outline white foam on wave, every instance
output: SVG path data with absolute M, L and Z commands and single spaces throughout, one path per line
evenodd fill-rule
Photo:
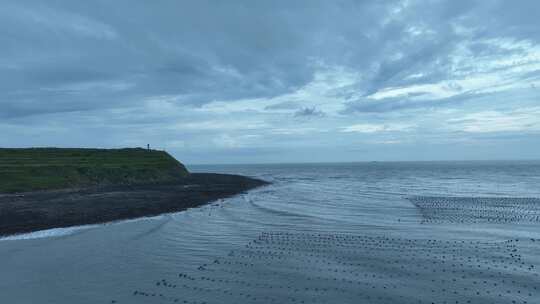
M 47 238 L 51 238 L 72 235 L 76 233 L 94 228 L 107 226 L 109 225 L 113 225 L 129 223 L 148 220 L 157 220 L 162 219 L 165 215 L 160 215 L 148 217 L 144 217 L 132 219 L 121 220 L 117 221 L 98 224 L 93 224 L 60 228 L 56 228 L 41 230 L 33 232 L 0 237 L 0 241 L 10 241 L 25 240 Z
M 216 204 L 220 204 L 231 198 L 226 198 L 224 199 L 219 199 L 208 204 L 196 207 L 188 208 L 184 210 L 152 216 L 121 220 L 98 224 L 93 224 L 69 227 L 61 228 L 55 228 L 20 234 L 5 236 L 4 237 L 0 236 L 0 241 L 11 241 L 35 239 L 59 237 L 71 235 L 81 231 L 104 226 L 122 224 L 150 220 L 152 221 L 164 219 L 165 217 L 176 218 L 181 215 L 185 214 L 194 210 L 203 211 L 207 208 L 211 208 Z
M 33 239 L 48 238 L 65 236 L 73 234 L 80 231 L 90 229 L 100 225 L 86 225 L 84 226 L 78 226 L 62 228 L 55 228 L 37 231 L 28 233 L 12 235 L 3 237 L 0 237 L 0 241 L 7 241 L 26 240 Z

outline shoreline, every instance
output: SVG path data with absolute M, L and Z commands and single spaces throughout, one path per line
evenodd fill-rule
M 19 234 L 35 232 L 42 230 L 103 223 L 154 216 L 166 213 L 176 212 L 204 205 L 220 199 L 230 197 L 261 186 L 268 185 L 266 181 L 238 175 L 207 173 L 191 173 L 180 182 L 172 183 L 125 185 L 121 185 L 74 189 L 65 189 L 7 194 L 0 194 L 0 236 L 4 237 Z

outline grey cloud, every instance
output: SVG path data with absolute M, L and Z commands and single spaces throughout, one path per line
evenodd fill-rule
M 127 1 L 112 3 L 105 1 L 87 3 L 67 2 L 13 2 L 5 7 L 14 18 L 3 18 L 0 23 L 5 35 L 1 36 L 0 43 L 10 46 L 0 51 L 2 61 L 16 67 L 9 77 L 3 72 L 0 83 L 5 83 L 2 94 L 11 94 L 15 91 L 34 96 L 37 104 L 41 102 L 40 90 L 44 87 L 89 81 L 133 82 L 134 86 L 119 97 L 105 90 L 95 90 L 96 99 L 76 98 L 58 92 L 54 99 L 60 104 L 69 99 L 72 105 L 82 110 L 94 107 L 85 104 L 99 99 L 125 107 L 128 100 L 133 105 L 144 95 L 176 94 L 188 97 L 183 101 L 201 105 L 210 101 L 277 96 L 300 87 L 312 80 L 318 60 L 330 64 L 345 64 L 342 54 L 358 48 L 355 41 L 367 41 L 361 29 L 368 25 L 378 26 L 380 17 L 385 15 L 392 1 L 383 4 L 346 1 L 337 6 L 326 2 L 291 3 L 286 1 L 267 3 L 244 1 L 225 4 L 212 1 L 175 2 L 165 1 L 159 4 Z M 0 102 L 6 109 L 20 100 L 0 95 Z M 39 20 L 53 20 L 45 26 L 37 27 L 31 16 L 39 16 Z M 375 54 L 373 50 L 362 48 L 363 60 L 367 60 Z M 115 33 L 105 40 L 98 33 L 107 32 Z M 76 30 L 59 32 L 57 28 Z M 118 7 L 130 7 L 120 11 Z M 54 109 L 56 101 L 49 105 Z
M 424 70 L 428 78 L 443 77 L 444 59 L 458 40 L 448 25 L 438 19 L 453 20 L 475 8 L 476 4 L 469 1 L 447 1 L 440 5 L 436 3 L 413 2 L 397 16 L 390 15 L 395 8 L 402 5 L 402 1 L 376 1 L 370 2 L 342 1 L 338 5 L 323 1 L 290 2 L 286 1 L 259 2 L 241 1 L 226 4 L 213 1 L 164 1 L 158 4 L 143 2 L 124 1 L 116 2 L 100 1 L 84 3 L 72 2 L 30 2 L 9 2 L 4 11 L 11 18 L 3 18 L 0 24 L 5 33 L 0 40 L 1 44 L 10 46 L 0 51 L 0 55 L 18 68 L 0 77 L 0 83 L 4 83 L 2 93 L 23 92 L 34 97 L 37 104 L 46 98 L 52 108 L 66 109 L 61 104 L 68 99 L 73 107 L 83 109 L 94 108 L 85 103 L 114 104 L 120 107 L 136 104 L 144 96 L 171 94 L 183 95 L 182 102 L 199 105 L 215 100 L 230 100 L 246 98 L 274 97 L 297 89 L 312 80 L 317 67 L 316 62 L 349 66 L 354 69 L 373 71 L 365 83 L 357 85 L 358 89 L 373 92 L 383 86 L 404 84 L 405 76 L 413 70 Z M 52 100 L 40 95 L 42 87 L 59 86 L 87 81 L 132 82 L 132 87 L 119 96 L 103 88 L 93 91 L 95 98 L 74 97 L 59 90 Z M 413 38 L 405 31 L 409 25 L 425 26 L 436 34 Z M 0 104 L 14 109 L 19 99 L 0 95 Z M 387 60 L 396 50 L 404 53 L 400 60 Z M 130 7 L 119 11 L 117 7 Z
M 297 110 L 294 114 L 295 117 L 321 117 L 325 115 L 325 113 L 319 110 L 315 107 L 304 107 L 304 108 Z
M 296 102 L 292 101 L 284 101 L 286 102 L 281 102 L 276 104 L 270 105 L 265 107 L 265 110 L 284 110 L 297 109 L 301 106 Z
M 420 120 L 443 109 L 457 109 L 464 112 L 538 105 L 538 86 L 501 92 L 485 93 L 464 90 L 451 98 L 430 99 L 420 94 L 374 100 L 366 96 L 388 88 L 449 81 L 475 73 L 482 67 L 472 64 L 461 66 L 452 57 L 461 50 L 468 59 L 490 61 L 528 54 L 530 46 L 539 47 L 540 1 L 410 0 L 361 1 L 349 0 L 329 1 L 181 1 L 165 0 L 160 2 L 123 0 L 67 1 L 3 1 L 0 14 L 0 131 L 8 143 L 20 144 L 29 141 L 51 145 L 60 144 L 112 145 L 126 143 L 175 140 L 205 146 L 191 154 L 193 161 L 222 130 L 178 130 L 173 127 L 187 122 L 244 121 L 265 126 L 251 141 L 262 146 L 244 150 L 243 158 L 257 153 L 269 159 L 268 146 L 277 156 L 283 149 L 285 135 L 272 135 L 267 129 L 296 130 L 299 124 L 315 130 L 336 130 L 341 126 L 358 124 L 357 118 L 384 123 L 390 119 Z M 294 144 L 307 142 L 314 147 L 323 141 L 333 148 L 341 136 L 348 136 L 339 143 L 344 147 L 359 134 L 336 134 L 329 131 L 324 139 L 310 139 L 308 131 L 294 133 Z M 274 97 L 283 102 L 268 106 L 204 108 L 215 100 L 230 103 L 251 98 L 256 102 Z M 527 61 L 523 67 L 530 69 L 504 80 L 509 84 L 521 81 L 538 81 L 540 73 L 531 70 Z M 522 48 L 509 49 L 484 40 L 524 42 Z M 351 81 L 336 71 L 325 84 L 325 72 L 342 70 L 355 76 Z M 215 148 L 203 157 L 220 154 L 226 159 L 234 156 Z M 492 66 L 490 72 L 504 71 L 505 67 Z M 243 130 L 235 130 L 235 136 L 241 137 Z M 308 119 L 325 115 L 324 119 Z
M 158 3 L 125 1 L 115 2 L 101 1 L 86 2 L 7 2 L 0 25 L 3 33 L 0 43 L 6 47 L 0 50 L 0 70 L 3 62 L 18 67 L 0 76 L 2 87 L 0 105 L 16 104 L 19 100 L 11 94 L 15 91 L 34 96 L 37 103 L 41 102 L 41 88 L 89 81 L 132 82 L 134 86 L 119 96 L 104 89 L 95 91 L 96 98 L 77 98 L 58 92 L 54 98 L 60 104 L 69 99 L 72 105 L 82 110 L 93 107 L 84 104 L 102 99 L 122 107 L 137 103 L 140 97 L 167 94 L 186 95 L 182 101 L 197 105 L 212 101 L 276 96 L 295 90 L 311 81 L 317 68 L 315 62 L 342 65 L 368 72 L 365 82 L 357 84 L 357 88 L 367 94 L 386 86 L 404 85 L 422 81 L 443 79 L 448 69 L 447 55 L 460 41 L 461 37 L 455 33 L 449 23 L 462 21 L 484 33 L 490 29 L 485 23 L 499 29 L 510 24 L 508 34 L 535 27 L 536 2 L 526 2 L 522 5 L 510 5 L 505 0 L 490 6 L 478 1 L 412 1 L 395 17 L 391 12 L 402 5 L 402 1 L 342 1 L 338 4 L 322 1 L 289 2 L 285 1 L 260 2 L 240 1 L 225 4 L 213 1 L 165 1 Z M 406 30 L 413 25 L 434 33 L 412 37 Z M 419 71 L 425 76 L 412 80 L 405 76 Z M 488 18 L 493 11 L 504 11 L 502 18 Z M 404 53 L 400 59 L 388 59 L 397 52 Z M 480 46 L 475 46 L 475 53 L 487 52 Z M 118 7 L 130 7 L 119 11 Z
M 490 37 L 499 37 L 501 36 L 514 37 L 518 39 L 531 39 L 536 41 L 540 41 L 540 33 L 538 30 L 538 20 L 540 20 L 540 2 L 532 0 L 520 1 L 519 3 L 501 0 L 498 0 L 493 3 L 486 2 L 482 2 L 482 9 L 474 12 L 479 15 L 469 17 L 469 21 L 471 24 L 479 19 L 483 21 L 483 26 L 481 34 Z M 492 17 L 497 15 L 497 19 Z
M 363 113 L 384 113 L 398 111 L 410 110 L 422 108 L 442 108 L 452 106 L 457 106 L 470 100 L 481 99 L 493 95 L 489 93 L 466 92 L 450 97 L 438 99 L 422 98 L 420 99 L 410 98 L 425 95 L 423 94 L 409 94 L 405 96 L 386 98 L 379 100 L 374 100 L 366 98 L 349 102 L 346 106 L 342 113 L 344 114 L 356 112 Z
M 529 72 L 522 75 L 522 79 L 525 80 L 539 80 L 540 78 L 540 70 L 536 70 L 536 71 Z

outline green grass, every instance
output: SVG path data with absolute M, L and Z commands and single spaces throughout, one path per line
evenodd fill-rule
M 6 149 L 0 148 L 0 193 L 7 193 L 103 185 L 125 185 L 147 183 L 172 182 L 180 179 L 188 174 L 186 168 L 179 162 L 167 153 L 163 151 L 147 150 L 139 148 L 119 149 L 34 148 L 22 149 Z

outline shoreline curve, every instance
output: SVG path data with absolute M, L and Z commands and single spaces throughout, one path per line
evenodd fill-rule
M 267 181 L 239 175 L 207 173 L 191 173 L 179 182 L 171 183 L 127 185 L 108 186 L 88 188 L 52 190 L 0 195 L 0 236 L 8 236 L 50 229 L 105 223 L 109 222 L 155 216 L 167 213 L 182 211 L 187 209 L 204 205 L 220 199 L 230 197 L 258 187 L 271 184 Z

